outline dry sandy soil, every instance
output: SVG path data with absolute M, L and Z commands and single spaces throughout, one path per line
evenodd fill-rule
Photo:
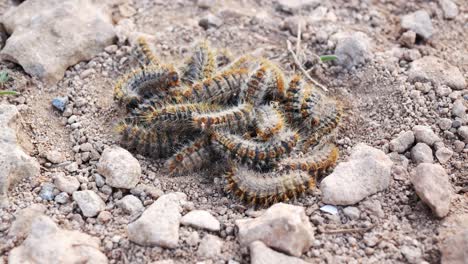
M 363 64 L 347 69 L 334 62 L 319 65 L 311 72 L 314 77 L 329 88 L 330 94 L 346 104 L 345 116 L 337 138 L 341 153 L 340 160 L 346 160 L 352 147 L 362 142 L 388 152 L 389 141 L 402 131 L 410 130 L 415 124 L 428 125 L 443 139 L 446 146 L 453 150 L 454 139 L 446 136 L 437 124 L 440 117 L 450 117 L 440 109 L 451 108 L 452 100 L 438 96 L 434 91 L 414 96 L 415 86 L 407 81 L 408 59 L 398 57 L 390 50 L 402 48 L 398 40 L 401 35 L 400 16 L 421 9 L 429 12 L 434 28 L 434 35 L 428 40 L 418 40 L 412 49 L 423 55 L 434 55 L 459 68 L 466 78 L 468 69 L 467 5 L 459 1 L 459 15 L 453 20 L 444 19 L 442 10 L 436 1 L 326 1 L 320 4 L 328 9 L 326 17 L 313 17 L 313 8 L 305 8 L 294 15 L 277 10 L 277 4 L 262 0 L 218 1 L 208 9 L 200 8 L 194 1 L 156 1 L 142 0 L 131 3 L 137 12 L 131 18 L 138 30 L 155 36 L 154 45 L 161 57 L 169 61 L 179 61 L 190 52 L 190 48 L 196 40 L 207 39 L 217 48 L 227 48 L 237 55 L 250 52 L 270 58 L 287 71 L 294 69 L 294 62 L 286 48 L 286 39 L 296 44 L 296 37 L 283 24 L 292 17 L 302 16 L 309 21 L 302 31 L 301 47 L 304 61 L 311 60 L 314 54 L 333 54 L 335 44 L 329 39 L 334 33 L 351 30 L 364 32 L 371 40 L 371 57 Z M 32 144 L 26 146 L 27 151 L 41 162 L 41 174 L 39 178 L 25 180 L 11 190 L 9 207 L 0 211 L 4 229 L 0 234 L 0 259 L 5 261 L 11 249 L 20 244 L 22 240 L 12 240 L 5 235 L 18 210 L 36 202 L 46 204 L 48 214 L 63 228 L 75 229 L 101 238 L 104 252 L 112 263 L 144 263 L 171 258 L 177 263 L 194 263 L 197 259 L 196 248 L 184 241 L 193 232 L 198 232 L 200 237 L 209 232 L 181 226 L 181 241 L 177 249 L 169 250 L 156 247 L 143 247 L 130 242 L 125 232 L 126 224 L 131 220 L 129 216 L 109 206 L 114 218 L 106 224 L 81 216 L 75 203 L 60 205 L 52 201 L 44 201 L 38 196 L 43 182 L 51 182 L 50 175 L 57 170 L 78 177 L 82 186 L 93 186 L 96 161 L 82 162 L 73 147 L 85 142 L 92 142 L 100 152 L 105 145 L 119 144 L 114 127 L 126 114 L 113 100 L 113 88 L 115 80 L 134 65 L 134 60 L 130 57 L 128 43 L 118 43 L 117 53 L 104 53 L 88 62 L 82 62 L 68 69 L 63 80 L 56 85 L 45 85 L 25 74 L 19 66 L 6 62 L 0 63 L 0 70 L 7 70 L 12 78 L 9 85 L 23 94 L 17 98 L 0 99 L 20 106 L 24 131 Z M 458 152 L 444 165 L 456 194 L 451 204 L 449 216 L 438 220 L 416 195 L 408 178 L 393 181 L 388 189 L 368 197 L 357 205 L 361 212 L 360 219 L 351 220 L 344 215 L 339 205 L 339 216 L 333 216 L 319 210 L 322 204 L 319 190 L 290 203 L 304 206 L 316 230 L 314 245 L 301 258 L 314 263 L 425 263 L 439 263 L 441 258 L 440 246 L 453 220 L 467 215 L 468 154 L 466 146 L 464 151 Z M 237 243 L 234 220 L 258 214 L 257 210 L 249 208 L 223 192 L 220 177 L 207 172 L 176 177 L 170 177 L 159 172 L 160 162 L 136 155 L 143 169 L 143 182 L 152 185 L 166 193 L 177 191 L 185 192 L 195 208 L 208 210 L 222 222 L 221 232 L 214 232 L 224 240 L 221 257 L 206 262 L 225 263 L 231 259 L 246 264 L 250 259 L 248 250 Z M 75 105 L 73 113 L 79 117 L 81 129 L 72 129 L 60 112 L 52 107 L 51 100 L 59 96 L 68 96 Z M 62 168 L 51 168 L 44 156 L 51 148 L 60 151 L 70 161 L 78 161 L 79 169 L 73 173 Z M 204 30 L 197 22 L 210 12 L 222 18 L 222 25 Z M 331 234 L 327 230 L 361 227 L 374 226 L 367 231 Z M 129 191 L 114 189 L 106 204 L 111 205 Z M 417 255 L 417 261 L 401 252 L 405 246 Z M 10 7 L 11 2 L 4 0 L 0 2 L 0 14 Z M 145 207 L 153 202 L 153 197 L 141 197 Z M 82 75 L 87 69 L 95 69 L 87 76 Z M 415 165 L 410 161 L 408 168 L 409 173 Z

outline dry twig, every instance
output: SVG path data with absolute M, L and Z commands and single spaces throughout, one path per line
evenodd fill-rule
M 328 234 L 335 234 L 352 233 L 364 233 L 372 229 L 377 225 L 375 224 L 365 228 L 354 228 L 342 229 L 328 230 L 324 230 L 323 233 Z

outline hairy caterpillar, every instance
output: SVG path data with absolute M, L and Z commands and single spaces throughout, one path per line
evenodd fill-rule
M 218 112 L 204 113 L 199 113 L 193 114 L 192 119 L 193 126 L 202 130 L 211 129 L 227 128 L 233 131 L 241 131 L 245 130 L 247 126 L 251 125 L 253 118 L 254 111 L 253 110 L 253 106 L 247 103 L 239 105 L 235 107 L 230 108 Z
M 288 88 L 286 92 L 286 98 L 284 104 L 284 108 L 289 122 L 293 122 L 301 118 L 301 114 L 302 100 L 304 97 L 305 83 L 300 75 L 296 75 L 291 78 L 289 83 Z
M 243 166 L 237 167 L 232 166 L 225 175 L 228 182 L 225 188 L 226 192 L 235 194 L 240 200 L 245 201 L 251 204 L 260 204 L 265 206 L 274 203 L 281 201 L 286 201 L 292 198 L 296 198 L 302 193 L 309 189 L 314 189 L 316 185 L 314 177 L 312 177 L 306 172 L 298 170 L 280 173 L 275 171 L 274 172 L 260 173 L 249 169 Z
M 213 160 L 213 152 L 210 145 L 209 139 L 205 136 L 200 136 L 200 137 L 191 142 L 176 153 L 172 157 L 166 161 L 165 166 L 169 173 L 174 174 L 180 174 L 186 172 L 191 172 L 199 170 L 204 167 L 208 163 Z
M 285 122 L 283 114 L 275 107 L 271 105 L 266 105 L 259 107 L 256 112 L 256 117 L 254 125 L 256 132 L 257 138 L 262 141 L 266 141 L 276 135 L 281 131 L 282 131 L 285 126 Z
M 269 167 L 276 161 L 293 150 L 296 144 L 299 139 L 299 135 L 295 132 L 290 130 L 281 132 L 277 137 L 265 142 L 258 142 L 250 140 L 246 140 L 237 135 L 221 132 L 214 132 L 212 138 L 219 149 L 229 152 L 233 158 L 238 159 L 241 163 L 261 167 L 259 168 Z
M 317 175 L 321 172 L 325 171 L 331 167 L 334 166 L 339 156 L 338 149 L 335 145 L 331 144 L 327 144 L 320 147 L 314 148 L 312 153 L 307 155 L 303 157 L 288 157 L 280 161 L 279 165 L 282 169 L 287 171 L 292 170 L 301 170 L 309 173 L 313 175 Z
M 207 41 L 203 41 L 196 46 L 193 54 L 186 63 L 186 66 L 182 68 L 181 80 L 186 83 L 191 84 L 197 81 L 203 80 L 212 76 L 216 69 L 216 57 L 214 51 L 211 50 Z
M 136 51 L 135 49 L 135 51 L 137 60 L 142 66 L 146 66 L 151 64 L 156 65 L 160 65 L 159 61 L 154 53 L 151 48 L 145 37 L 141 36 L 137 39 Z
M 133 71 L 125 76 L 120 80 L 117 83 L 114 89 L 114 95 L 117 100 L 128 108 L 131 109 L 135 108 L 142 102 L 144 98 L 158 97 L 161 98 L 169 89 L 178 85 L 179 81 L 178 73 L 171 67 L 153 65 Z

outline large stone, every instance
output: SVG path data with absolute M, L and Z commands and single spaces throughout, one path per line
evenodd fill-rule
M 338 205 L 351 205 L 356 203 L 368 196 L 377 192 L 384 190 L 389 186 L 391 178 L 391 168 L 393 163 L 390 158 L 386 156 L 384 152 L 361 143 L 355 146 L 349 159 L 347 162 L 341 162 L 330 175 L 321 182 L 320 188 L 322 192 L 322 200 L 324 203 Z
M 220 222 L 212 215 L 209 212 L 201 210 L 195 210 L 188 213 L 182 217 L 181 222 L 184 225 L 186 225 L 204 229 L 211 231 L 219 231 L 220 229 Z
M 44 263 L 61 263 L 65 264 L 88 263 L 103 264 L 108 263 L 107 257 L 99 250 L 100 244 L 99 239 L 77 231 L 72 231 L 60 229 L 51 219 L 45 216 L 39 216 L 32 221 L 30 233 L 25 241 L 19 246 L 11 250 L 8 259 L 8 263 L 12 264 L 29 263 L 35 263 L 39 264 Z
M 439 3 L 444 13 L 444 18 L 449 19 L 454 19 L 458 15 L 459 11 L 457 4 L 456 4 L 450 0 L 439 0 Z
M 47 1 L 37 0 L 28 0 L 8 10 L 1 19 L 4 26 L 10 36 L 0 54 L 0 58 L 12 61 L 21 65 L 26 72 L 49 83 L 54 83 L 62 78 L 67 68 L 81 61 L 89 60 L 100 52 L 114 41 L 115 34 L 111 21 L 110 15 L 90 0 L 51 0 Z
M 442 257 L 441 262 L 443 264 L 466 264 L 468 259 L 468 229 L 460 231 L 448 238 L 442 243 L 441 248 Z
M 338 62 L 342 65 L 348 68 L 361 64 L 371 57 L 371 42 L 369 37 L 365 34 L 361 32 L 345 32 L 343 33 L 339 33 L 331 37 L 337 40 L 336 48 L 335 49 L 335 53 L 338 58 Z
M 416 141 L 417 142 L 421 142 L 426 144 L 430 146 L 434 146 L 434 143 L 442 141 L 439 136 L 435 134 L 431 127 L 427 126 L 419 125 L 417 125 L 413 127 L 413 131 Z
M 7 193 L 10 187 L 25 178 L 38 176 L 40 170 L 39 163 L 33 158 L 26 154 L 18 144 L 19 143 L 16 134 L 16 132 L 19 127 L 16 123 L 16 121 L 19 117 L 19 113 L 17 109 L 14 105 L 6 105 L 2 104 L 0 107 L 0 182 L 0 205 L 1 205 L 7 202 Z
M 97 169 L 100 174 L 106 177 L 106 183 L 110 186 L 117 188 L 121 188 L 130 189 L 135 187 L 140 180 L 141 172 L 141 168 L 138 160 L 133 157 L 131 153 L 124 149 L 117 146 L 107 147 L 103 152 L 102 155 L 97 165 Z
M 222 245 L 223 247 L 223 241 L 218 237 L 213 235 L 207 234 L 202 239 L 198 248 L 197 253 L 201 258 L 206 259 L 214 259 L 221 255 Z
M 63 192 L 70 194 L 71 194 L 79 189 L 80 183 L 76 177 L 71 176 L 67 176 L 63 173 L 57 173 L 55 176 L 54 183 L 57 188 L 58 189 Z
M 426 39 L 430 38 L 432 36 L 433 32 L 433 28 L 430 16 L 427 12 L 423 10 L 420 10 L 406 15 L 401 18 L 401 27 L 404 29 L 410 30 L 416 33 Z
M 433 56 L 426 56 L 422 58 L 414 61 L 410 64 L 410 68 L 408 74 L 408 80 L 411 82 L 432 82 L 434 86 L 445 85 L 457 90 L 461 90 L 466 87 L 466 83 L 464 78 L 462 74 L 458 68 L 449 64 L 449 63 L 443 60 Z
M 452 195 L 452 187 L 449 181 L 448 176 L 443 167 L 438 164 L 420 163 L 416 168 L 410 179 L 415 189 L 417 194 L 423 202 L 429 206 L 435 214 L 437 216 L 441 218 L 446 216 L 448 214 Z
M 9 230 L 8 235 L 10 236 L 23 237 L 29 234 L 33 220 L 38 217 L 44 215 L 47 208 L 41 204 L 34 204 L 19 211 L 15 216 L 15 220 Z
M 465 143 L 468 143 L 468 126 L 462 126 L 457 130 L 459 131 L 457 131 L 461 138 Z
M 129 239 L 138 244 L 145 246 L 158 246 L 166 248 L 174 248 L 178 246 L 179 232 L 179 228 L 181 216 L 182 205 L 186 200 L 186 195 L 182 193 L 172 193 L 161 196 L 160 198 L 144 211 L 140 218 L 128 225 L 127 229 Z
M 251 264 L 281 264 L 285 263 L 292 264 L 306 264 L 309 263 L 299 258 L 286 255 L 268 248 L 265 244 L 260 241 L 255 241 L 250 244 L 249 248 L 250 250 Z
M 142 203 L 140 199 L 133 195 L 127 195 L 124 197 L 116 203 L 123 211 L 131 215 L 141 212 L 144 208 Z
M 394 152 L 403 153 L 407 150 L 414 144 L 415 138 L 414 133 L 411 131 L 406 131 L 397 136 L 395 139 L 391 140 L 389 146 L 390 150 Z
M 427 144 L 423 143 L 418 143 L 412 148 L 411 153 L 411 157 L 412 159 L 415 164 L 426 163 L 433 163 L 434 161 L 433 157 L 432 150 Z
M 272 206 L 260 217 L 253 219 L 240 219 L 235 222 L 239 230 L 239 240 L 242 245 L 247 246 L 252 242 L 258 240 L 275 249 L 295 256 L 299 256 L 308 249 L 312 244 L 314 236 L 312 227 L 306 215 L 303 207 L 279 203 Z
M 89 217 L 93 217 L 105 209 L 105 204 L 103 200 L 93 191 L 89 190 L 84 190 L 86 191 L 75 191 L 73 194 L 73 199 L 76 201 L 84 216 Z

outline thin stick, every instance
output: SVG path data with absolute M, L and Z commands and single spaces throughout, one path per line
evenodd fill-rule
M 296 54 L 300 54 L 300 49 L 301 45 L 300 47 L 301 41 L 301 26 L 302 20 L 300 17 L 298 20 L 297 30 L 298 34 L 297 32 L 296 50 Z
M 377 225 L 375 224 L 365 228 L 357 228 L 341 229 L 329 230 L 325 230 L 321 233 L 330 234 L 334 234 L 351 233 L 363 233 L 368 231 L 372 229 Z
M 310 76 L 307 72 L 303 67 L 298 58 L 296 54 L 292 49 L 292 45 L 290 41 L 288 39 L 287 42 L 287 48 L 288 50 L 291 54 L 296 64 L 304 75 L 308 78 L 307 79 L 320 88 L 324 91 L 328 92 L 328 89 Z

